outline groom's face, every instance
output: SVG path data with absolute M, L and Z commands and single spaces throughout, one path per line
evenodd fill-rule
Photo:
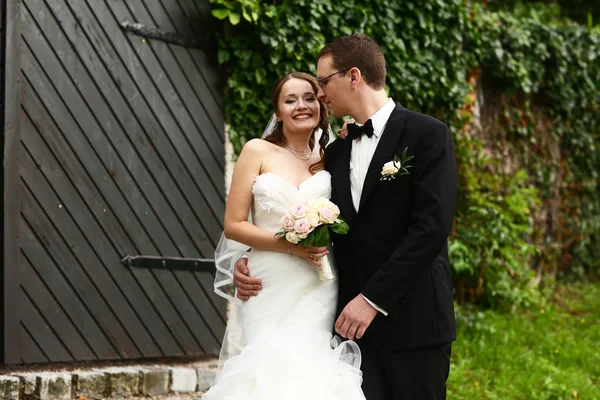
M 347 82 L 349 78 L 333 67 L 331 56 L 326 56 L 318 59 L 317 70 L 317 78 L 320 84 L 320 88 L 317 95 L 327 106 L 331 115 L 340 118 L 349 115 L 347 108 Z

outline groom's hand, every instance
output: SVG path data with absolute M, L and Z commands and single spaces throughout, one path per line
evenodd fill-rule
M 378 312 L 374 307 L 369 304 L 361 294 L 360 294 L 346 305 L 336 322 L 335 327 L 337 333 L 350 340 L 361 339 Z
M 233 282 L 237 289 L 237 297 L 244 301 L 248 300 L 250 296 L 256 296 L 262 288 L 261 280 L 250 277 L 247 265 L 248 259 L 244 257 L 239 259 L 235 264 L 234 269 L 234 277 Z

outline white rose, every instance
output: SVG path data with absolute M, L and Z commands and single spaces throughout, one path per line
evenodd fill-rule
M 285 239 L 289 242 L 293 244 L 298 244 L 300 240 L 300 237 L 294 232 L 287 232 L 285 236 Z
M 317 199 L 312 199 L 307 202 L 308 213 L 318 211 L 319 207 L 318 204 Z
M 384 165 L 382 169 L 382 174 L 385 175 L 395 175 L 399 170 L 401 166 L 400 162 L 399 162 L 390 161 L 385 164 Z
M 329 203 L 329 200 L 325 198 L 315 198 L 317 199 L 313 199 L 309 200 L 308 205 L 308 210 L 311 212 L 317 212 L 322 208 Z
M 310 224 L 310 225 L 314 227 L 318 226 L 320 221 L 318 212 L 309 212 L 308 214 L 307 212 L 306 218 Z

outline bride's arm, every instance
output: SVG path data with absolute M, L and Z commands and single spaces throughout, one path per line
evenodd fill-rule
M 236 163 L 234 170 L 226 207 L 224 222 L 224 232 L 226 237 L 260 250 L 284 252 L 292 252 L 292 245 L 283 238 L 276 238 L 273 233 L 261 229 L 247 221 L 248 215 L 253 199 L 252 189 L 255 177 L 261 173 L 262 160 L 267 156 L 269 149 L 269 144 L 259 139 L 255 139 L 246 143 Z

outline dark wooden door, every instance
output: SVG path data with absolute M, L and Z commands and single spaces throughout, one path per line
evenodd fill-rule
M 188 48 L 126 33 L 120 26 L 124 21 L 133 21 L 191 38 L 203 35 L 198 21 L 210 19 L 208 0 L 5 0 L 6 28 L 19 33 L 5 35 L 5 104 L 18 105 L 4 108 L 4 145 L 5 149 L 3 291 L 4 363 L 34 363 L 87 360 L 134 359 L 168 356 L 192 356 L 218 353 L 226 321 L 225 304 L 212 293 L 212 273 L 181 270 L 127 268 L 120 260 L 128 255 L 198 258 L 211 258 L 221 232 L 224 209 L 224 132 L 222 82 L 212 51 Z

